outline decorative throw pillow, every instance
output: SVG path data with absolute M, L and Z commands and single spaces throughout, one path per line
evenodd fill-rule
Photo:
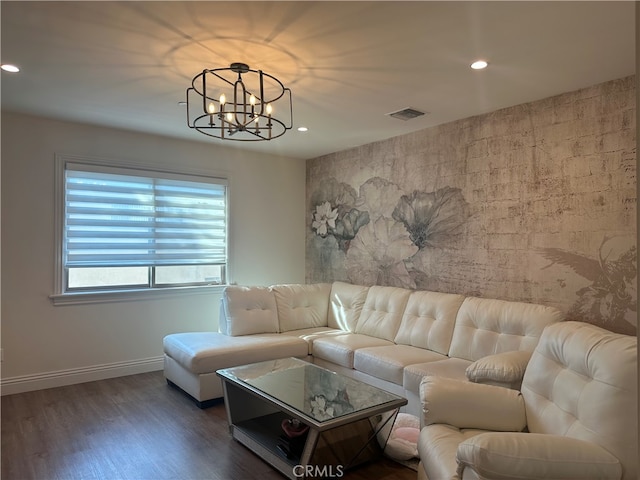
M 418 457 L 417 444 L 420 431 L 420 422 L 418 418 L 412 415 L 403 413 L 399 413 L 391 429 L 384 451 L 386 455 L 395 460 L 399 460 L 403 461 Z M 378 437 L 379 442 L 383 445 L 388 433 L 388 428 L 384 428 L 379 432 Z
M 483 357 L 468 366 L 465 373 L 467 377 L 470 381 L 479 383 L 488 382 L 495 382 L 510 383 L 522 381 L 524 373 L 532 353 L 527 351 L 510 351 Z

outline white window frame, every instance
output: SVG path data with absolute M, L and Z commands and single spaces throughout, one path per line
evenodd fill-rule
M 228 173 L 205 171 L 190 169 L 170 169 L 140 162 L 125 161 L 64 154 L 55 154 L 54 166 L 55 197 L 54 204 L 54 236 L 54 261 L 55 265 L 54 292 L 50 297 L 55 305 L 114 302 L 191 294 L 210 294 L 214 292 L 221 292 L 227 285 L 231 284 L 230 251 L 229 233 L 230 229 L 229 200 L 231 179 Z M 213 179 L 226 183 L 226 199 L 227 219 L 226 232 L 227 262 L 225 270 L 225 284 L 217 285 L 169 286 L 158 288 L 129 288 L 99 289 L 82 291 L 76 290 L 64 291 L 66 286 L 64 257 L 65 201 L 65 171 L 69 163 L 108 169 L 114 168 L 131 171 L 132 175 L 142 172 L 149 172 L 149 176 L 156 174 L 166 174 L 178 177 L 200 177 L 206 179 Z

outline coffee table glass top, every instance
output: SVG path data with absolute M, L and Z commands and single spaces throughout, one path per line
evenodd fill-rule
M 296 358 L 286 358 L 219 370 L 217 374 L 254 388 L 275 399 L 284 403 L 303 414 L 321 423 L 343 416 L 390 403 L 400 405 L 406 403 L 406 399 L 375 387 Z

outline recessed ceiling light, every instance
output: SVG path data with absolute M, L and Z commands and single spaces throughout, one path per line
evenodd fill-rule
M 177 102 L 177 105 L 180 106 L 186 106 L 187 104 L 187 102 L 185 101 L 181 101 Z
M 299 127 L 296 129 L 300 132 L 307 132 L 308 130 L 308 128 L 303 126 Z
M 485 61 L 483 60 L 480 60 L 473 62 L 470 66 L 472 69 L 479 70 L 486 68 L 488 65 L 489 64 Z
M 10 64 L 2 64 L 0 67 L 3 70 L 8 72 L 15 73 L 19 72 L 20 70 L 17 66 Z

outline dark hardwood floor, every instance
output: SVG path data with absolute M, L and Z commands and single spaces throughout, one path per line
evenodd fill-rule
M 1 397 L 1 480 L 82 480 L 87 479 L 122 480 L 199 479 L 224 480 L 256 479 L 265 480 L 285 478 L 267 464 L 230 437 L 223 403 L 201 411 L 183 394 L 167 385 L 161 371 Z M 380 480 L 384 479 L 415 480 L 417 473 L 385 458 L 346 472 L 342 478 L 350 480 Z

